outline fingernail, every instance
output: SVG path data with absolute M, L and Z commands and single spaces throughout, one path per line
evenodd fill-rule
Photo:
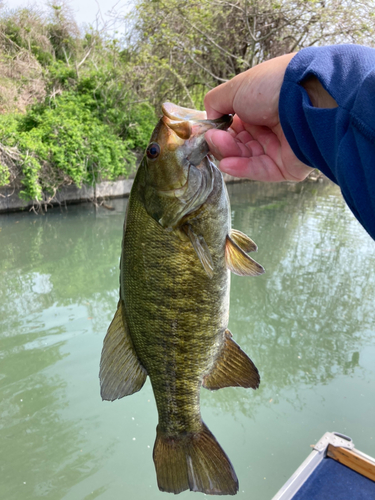
M 207 133 L 205 137 L 211 151 L 213 152 L 213 151 L 217 152 L 217 148 L 215 143 L 212 137 L 212 136 L 211 132 L 207 138 Z

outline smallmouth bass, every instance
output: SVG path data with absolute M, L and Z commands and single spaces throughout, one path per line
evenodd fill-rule
M 265 270 L 247 254 L 257 249 L 255 243 L 243 233 L 232 229 L 229 199 L 221 173 L 207 156 L 209 150 L 203 134 L 210 128 L 228 129 L 233 119 L 228 115 L 215 120 L 207 120 L 205 113 L 166 103 L 162 106 L 163 115 L 155 129 L 134 181 L 125 218 L 120 269 L 120 296 L 116 313 L 104 340 L 100 368 L 101 397 L 112 401 L 139 391 L 149 375 L 155 397 L 159 418 L 153 454 L 159 490 L 178 493 L 188 489 L 209 494 L 237 494 L 238 480 L 232 465 L 213 435 L 202 421 L 199 402 L 201 386 L 213 390 L 230 386 L 257 388 L 260 380 L 257 368 L 250 359 L 232 339 L 232 335 L 228 329 L 230 271 L 243 276 L 261 274 Z

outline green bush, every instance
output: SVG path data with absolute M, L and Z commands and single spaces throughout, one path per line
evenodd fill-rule
M 94 115 L 101 121 L 110 125 L 117 134 L 126 141 L 130 141 L 131 147 L 136 150 L 143 150 L 146 148 L 157 120 L 154 108 L 147 102 L 139 102 L 139 98 L 135 95 L 134 91 L 129 90 L 124 81 L 124 76 L 109 65 L 99 70 L 88 71 L 77 83 L 76 91 L 82 96 L 82 98 L 86 97 L 86 104 L 91 110 Z
M 0 116 L 0 185 L 21 183 L 23 187 L 21 194 L 23 198 L 41 200 L 44 191 L 52 193 L 61 186 L 73 183 L 80 186 L 84 183 L 93 184 L 101 180 L 114 180 L 121 176 L 126 176 L 135 169 L 135 153 L 145 149 L 157 120 L 154 109 L 138 93 L 139 84 L 135 83 L 136 73 L 120 42 L 92 29 L 82 35 L 67 6 L 51 4 L 49 14 L 42 14 L 32 8 L 16 9 L 0 16 L 0 30 L 3 36 L 0 51 L 0 58 L 8 72 L 7 78 L 12 82 L 14 105 L 7 106 L 8 114 Z M 6 93 L 2 96 L 0 87 L 0 99 L 9 100 Z M 32 102 L 32 98 L 39 101 L 30 106 L 24 104 Z
M 129 140 L 133 142 L 135 148 L 138 149 L 145 150 L 149 142 L 151 135 L 156 124 L 157 118 L 154 109 L 146 102 L 138 104 L 132 108 L 124 121 L 124 130 L 123 135 Z
M 10 179 L 10 174 L 7 165 L 0 163 L 0 186 L 3 186 L 8 184 Z
M 120 176 L 129 174 L 135 164 L 135 156 L 132 150 L 134 141 L 121 139 L 112 131 L 110 126 L 101 122 L 90 110 L 90 103 L 87 96 L 80 96 L 71 92 L 65 92 L 52 101 L 50 105 L 37 105 L 31 108 L 26 115 L 10 115 L 0 116 L 0 133 L 4 146 L 16 147 L 20 156 L 18 162 L 21 173 L 20 179 L 23 186 L 22 197 L 40 200 L 42 196 L 42 190 L 52 191 L 62 184 L 73 183 L 80 186 L 84 183 L 92 184 L 103 179 L 114 180 Z M 3 185 L 9 176 L 3 173 L 0 177 L 0 181 Z

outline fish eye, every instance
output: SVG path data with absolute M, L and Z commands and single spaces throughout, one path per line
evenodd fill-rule
M 152 142 L 148 147 L 146 151 L 147 157 L 150 159 L 155 159 L 159 156 L 160 152 L 160 146 L 156 143 Z

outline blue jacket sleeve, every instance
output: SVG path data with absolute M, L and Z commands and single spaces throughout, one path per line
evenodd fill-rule
M 375 240 L 375 49 L 352 45 L 338 45 L 326 47 L 312 47 L 301 50 L 289 63 L 281 90 L 279 105 L 280 121 L 285 135 L 296 156 L 307 165 L 320 169 L 325 175 L 338 184 L 348 205 L 356 217 Z M 315 75 L 322 85 L 337 102 L 338 107 L 333 109 L 314 108 L 301 82 L 311 75 Z

